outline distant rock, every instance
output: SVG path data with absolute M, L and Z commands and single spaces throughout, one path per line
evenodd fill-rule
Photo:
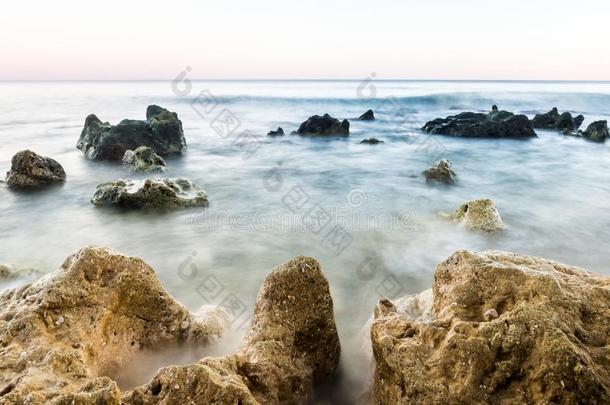
M 361 141 L 360 144 L 369 144 L 373 145 L 381 143 L 383 143 L 385 142 L 376 138 L 369 138 Z
M 156 153 L 163 156 L 182 153 L 186 145 L 181 122 L 175 113 L 155 105 L 147 107 L 146 121 L 125 119 L 116 125 L 111 125 L 107 122 L 103 123 L 98 117 L 92 114 L 87 117 L 79 140 L 76 147 L 83 151 L 86 157 L 93 160 L 121 160 L 127 150 L 134 150 L 141 146 L 148 146 Z
M 166 165 L 165 160 L 158 155 L 150 148 L 146 146 L 141 146 L 134 150 L 129 150 L 125 152 L 122 160 L 122 164 L 137 172 L 159 172 L 164 170 Z
M 309 117 L 306 121 L 302 123 L 297 131 L 297 134 L 302 135 L 312 135 L 316 136 L 325 135 L 349 135 L 349 129 L 350 125 L 348 120 L 339 121 L 338 119 L 332 117 L 328 114 L 324 114 L 323 116 L 316 115 Z
M 556 130 L 569 133 L 578 129 L 584 120 L 584 116 L 580 115 L 574 118 L 570 112 L 566 112 L 559 114 L 558 110 L 555 106 L 551 111 L 543 114 L 536 114 L 532 121 L 532 126 L 537 129 Z
M 40 270 L 29 267 L 21 267 L 10 265 L 4 265 L 0 264 L 0 282 L 8 281 L 21 278 L 28 279 L 35 277 L 39 277 L 43 274 Z
M 358 118 L 360 120 L 367 121 L 371 121 L 375 120 L 375 118 L 373 110 L 370 109 L 367 111 Z
M 208 201 L 205 191 L 200 189 L 188 180 L 182 179 L 165 179 L 148 179 L 142 182 L 127 180 L 120 180 L 99 185 L 91 199 L 92 204 L 99 206 L 114 206 L 131 209 L 170 209 L 184 207 L 206 206 Z
M 497 109 L 487 114 L 483 113 L 465 112 L 457 115 L 444 118 L 440 118 L 427 122 L 421 130 L 433 134 L 470 138 L 526 138 L 537 137 L 530 121 L 525 115 L 516 115 L 507 111 L 498 111 Z
M 590 124 L 585 131 L 582 131 L 582 136 L 587 139 L 592 141 L 599 142 L 603 142 L 610 136 L 608 127 L 606 119 L 602 121 L 597 121 Z
M 278 126 L 277 130 L 268 132 L 267 136 L 281 136 L 285 135 L 283 128 L 279 127 Z
M 423 173 L 425 176 L 427 182 L 438 182 L 446 184 L 455 184 L 456 174 L 452 171 L 450 162 L 444 159 L 439 161 L 436 166 L 426 170 Z
M 22 189 L 33 189 L 41 187 L 65 182 L 66 178 L 66 174 L 62 166 L 56 160 L 46 157 L 41 156 L 29 150 L 25 150 L 19 152 L 13 156 L 11 163 L 11 170 L 7 172 L 6 181 L 9 188 L 17 190 Z
M 472 200 L 462 205 L 452 214 L 448 214 L 440 213 L 441 217 L 449 219 L 456 223 L 463 224 L 467 229 L 472 230 L 488 232 L 496 232 L 504 229 L 504 225 L 494 202 L 489 199 Z

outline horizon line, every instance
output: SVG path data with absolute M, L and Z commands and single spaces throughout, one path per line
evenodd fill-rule
M 366 78 L 193 78 L 188 80 L 192 82 L 276 82 L 286 81 L 315 82 L 359 82 L 369 80 L 373 82 L 504 82 L 508 83 L 513 82 L 526 82 L 569 83 L 610 83 L 610 79 L 606 80 L 559 79 L 445 79 L 438 79 L 380 78 L 364 77 Z M 127 78 L 123 79 L 0 79 L 0 83 L 20 83 L 81 82 L 170 82 L 177 79 L 136 79 Z

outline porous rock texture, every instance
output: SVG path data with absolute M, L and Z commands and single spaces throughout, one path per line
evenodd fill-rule
M 463 224 L 469 230 L 489 232 L 496 232 L 504 229 L 504 225 L 494 202 L 489 199 L 481 199 L 477 200 L 473 200 L 463 204 L 452 214 L 440 213 L 441 217 L 451 220 L 456 223 Z
M 376 366 L 373 390 L 376 404 L 610 404 L 610 278 L 596 275 L 578 268 L 539 258 L 497 251 L 478 253 L 459 251 L 438 266 L 435 273 L 431 307 L 414 312 L 402 311 L 385 298 L 378 304 L 371 330 L 372 345 Z
M 165 169 L 166 163 L 164 159 L 158 155 L 150 148 L 146 146 L 142 146 L 132 150 L 127 150 L 122 159 L 122 164 L 130 168 L 136 172 L 160 172 Z
M 427 182 L 437 182 L 451 185 L 455 183 L 456 179 L 456 174 L 451 168 L 451 163 L 444 159 L 443 159 L 436 163 L 437 165 L 428 169 L 423 172 Z
M 11 163 L 11 170 L 7 173 L 6 182 L 9 188 L 18 190 L 23 189 L 32 189 L 53 184 L 62 183 L 66 180 L 66 174 L 62 166 L 56 160 L 46 157 L 41 156 L 30 150 L 25 150 L 17 153 L 13 156 Z

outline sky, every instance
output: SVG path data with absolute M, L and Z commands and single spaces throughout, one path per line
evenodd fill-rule
M 69 0 L 5 1 L 0 8 L 0 80 L 171 80 L 188 67 L 192 78 L 209 79 L 359 79 L 374 73 L 378 79 L 545 80 L 610 80 L 610 2 L 606 0 L 563 1 L 535 0 L 492 1 L 488 0 L 378 0 L 374 1 L 350 0 L 303 1 L 283 0 L 165 0 L 107 0 L 100 2 Z

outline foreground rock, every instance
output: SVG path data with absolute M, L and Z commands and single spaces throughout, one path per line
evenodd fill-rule
M 194 402 L 204 404 L 305 404 L 311 399 L 313 386 L 323 381 L 335 371 L 339 362 L 340 347 L 334 319 L 332 299 L 330 295 L 328 283 L 316 261 L 310 258 L 298 257 L 275 269 L 266 279 L 257 297 L 251 330 L 241 350 L 236 354 L 221 358 L 206 358 L 195 364 L 184 366 L 172 366 L 161 369 L 149 384 L 135 390 L 124 398 L 124 404 L 178 404 Z
M 358 118 L 360 120 L 367 121 L 371 121 L 375 120 L 374 112 L 370 109 L 367 111 Z
M 602 404 L 610 402 L 610 278 L 594 275 L 577 268 L 538 258 L 494 251 L 479 253 L 460 251 L 438 266 L 434 278 L 432 305 L 416 307 L 417 311 L 402 311 L 386 299 L 377 305 L 371 331 L 371 338 L 376 366 L 373 390 L 376 404 L 517 404 Z M 417 302 L 426 304 L 427 300 L 416 297 Z
M 438 182 L 446 184 L 454 184 L 456 180 L 456 174 L 452 171 L 450 162 L 444 159 L 439 161 L 436 166 L 426 170 L 423 173 L 425 176 L 427 182 Z
M 277 130 L 268 132 L 267 136 L 281 136 L 285 135 L 283 128 L 279 127 L 278 126 Z
M 533 128 L 552 130 L 558 130 L 567 133 L 575 131 L 581 126 L 584 120 L 584 116 L 580 115 L 573 117 L 570 112 L 566 112 L 559 114 L 558 110 L 555 106 L 552 110 L 544 114 L 536 114 L 532 121 Z
M 122 159 L 122 164 L 137 172 L 159 172 L 164 170 L 166 165 L 165 160 L 158 155 L 150 148 L 145 146 L 142 146 L 134 150 L 130 150 L 126 151 Z
M 360 144 L 366 144 L 375 145 L 380 143 L 384 143 L 385 142 L 376 138 L 369 138 L 361 141 Z
M 507 111 L 498 111 L 497 109 L 487 114 L 483 113 L 467 112 L 445 118 L 438 118 L 425 124 L 422 130 L 431 134 L 444 135 L 471 138 L 526 138 L 537 137 L 530 121 L 525 115 L 516 115 Z
M 99 185 L 91 199 L 92 204 L 100 206 L 116 206 L 131 209 L 171 209 L 183 207 L 189 207 L 204 206 L 208 204 L 207 193 L 186 179 L 162 179 L 147 179 L 143 181 L 119 180 Z
M 316 115 L 312 116 L 302 123 L 297 131 L 297 134 L 302 135 L 349 135 L 349 129 L 350 125 L 348 120 L 339 121 L 338 119 L 332 117 L 328 114 L 324 114 L 323 116 Z
M 56 161 L 50 158 L 41 156 L 29 150 L 25 150 L 19 152 L 13 156 L 11 163 L 11 168 L 6 177 L 6 182 L 9 188 L 14 189 L 33 189 L 41 187 L 65 182 L 66 178 L 66 174 L 62 166 Z
M 127 257 L 109 249 L 88 247 L 67 258 L 58 270 L 30 285 L 5 291 L 0 296 L 0 342 L 2 353 L 0 357 L 0 402 L 10 404 L 120 404 L 120 392 L 116 383 L 106 376 L 111 375 L 129 362 L 133 355 L 142 350 L 178 343 L 205 343 L 219 335 L 222 329 L 222 319 L 210 313 L 205 322 L 198 320 L 166 293 L 153 270 L 140 259 Z
M 186 145 L 181 122 L 175 113 L 155 105 L 147 107 L 146 116 L 146 121 L 125 119 L 116 125 L 111 125 L 107 122 L 102 122 L 99 118 L 92 114 L 87 117 L 77 145 L 78 149 L 82 150 L 87 158 L 94 160 L 121 160 L 126 151 L 135 149 L 141 146 L 146 146 L 150 148 L 156 153 L 163 156 L 182 153 Z
M 607 121 L 597 121 L 590 124 L 585 131 L 582 131 L 582 136 L 587 139 L 596 142 L 604 142 L 610 136 Z
M 494 202 L 489 199 L 472 200 L 462 205 L 452 214 L 447 214 L 441 213 L 441 216 L 463 225 L 469 230 L 489 232 L 496 232 L 505 229 L 502 220 Z

